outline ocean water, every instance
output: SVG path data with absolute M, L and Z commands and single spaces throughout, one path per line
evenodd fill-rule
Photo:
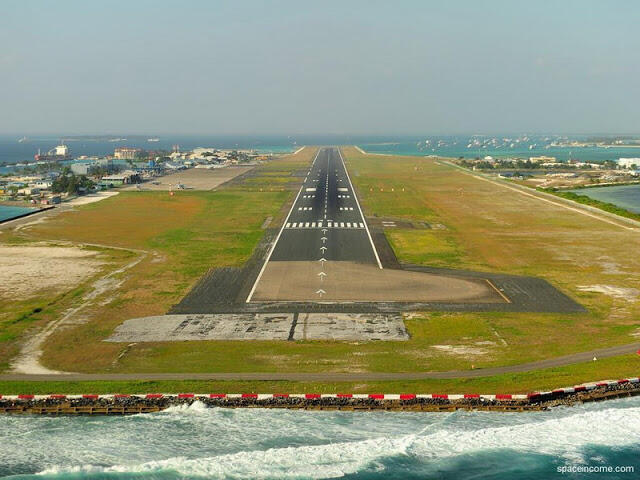
M 0 205 L 0 221 L 5 221 L 37 209 L 26 207 L 21 207 Z
M 38 151 L 46 152 L 63 141 L 69 148 L 72 156 L 103 156 L 112 153 L 117 146 L 139 147 L 148 150 L 171 150 L 173 145 L 179 145 L 182 151 L 200 147 L 215 147 L 225 149 L 253 149 L 264 152 L 289 152 L 301 145 L 328 145 L 355 144 L 368 151 L 375 153 L 387 153 L 403 155 L 439 155 L 449 157 L 463 156 L 470 158 L 487 156 L 527 158 L 531 156 L 550 155 L 564 161 L 572 159 L 598 163 L 623 157 L 640 157 L 640 148 L 556 147 L 549 146 L 556 137 L 542 136 L 532 136 L 513 147 L 507 142 L 477 146 L 467 148 L 468 143 L 476 139 L 488 140 L 494 137 L 462 136 L 397 136 L 333 135 L 263 136 L 238 136 L 202 135 L 198 136 L 176 135 L 154 136 L 126 135 L 96 138 L 64 136 L 32 136 L 20 143 L 17 136 L 0 135 L 0 174 L 12 171 L 6 165 L 31 162 Z M 512 135 L 495 135 L 500 142 L 507 137 L 516 138 Z M 158 138 L 159 142 L 147 142 L 152 137 Z M 576 135 L 572 140 L 585 140 Z
M 497 479 L 587 478 L 628 479 L 637 478 L 640 471 L 640 397 L 531 413 L 454 412 L 450 413 L 366 412 L 310 412 L 258 409 L 208 409 L 198 402 L 189 407 L 177 407 L 158 413 L 124 417 L 68 417 L 0 416 L 0 476 L 24 479 L 176 479 L 181 478 L 246 479 Z M 634 468 L 635 473 L 559 473 L 567 469 L 598 469 L 607 468 Z
M 530 150 L 527 145 L 511 148 L 507 146 L 495 147 L 491 146 L 467 148 L 469 137 L 451 136 L 445 137 L 431 137 L 407 139 L 398 139 L 386 142 L 358 143 L 361 148 L 368 152 L 415 156 L 434 155 L 456 158 L 461 156 L 468 158 L 491 156 L 495 158 L 509 157 L 522 158 L 528 158 L 532 156 L 554 156 L 560 161 L 576 160 L 593 163 L 602 163 L 608 160 L 614 161 L 622 157 L 640 157 L 640 148 L 630 147 L 607 148 L 595 147 L 553 147 L 542 139 L 533 139 L 529 144 L 534 146 Z M 424 142 L 427 138 L 432 142 L 428 147 Z M 436 143 L 440 140 L 443 142 L 440 146 Z
M 631 212 L 640 213 L 640 185 L 623 185 L 619 186 L 593 187 L 573 190 L 570 191 L 580 195 L 584 195 L 597 200 L 614 204 Z

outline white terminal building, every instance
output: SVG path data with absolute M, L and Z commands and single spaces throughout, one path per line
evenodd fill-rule
M 532 157 L 529 157 L 529 161 L 533 163 L 556 163 L 557 160 L 556 157 L 550 156 L 537 156 Z
M 623 168 L 630 169 L 640 169 L 640 158 L 634 157 L 636 158 L 619 158 L 617 161 L 618 166 Z

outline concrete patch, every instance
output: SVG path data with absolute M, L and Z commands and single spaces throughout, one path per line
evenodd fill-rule
M 116 328 L 113 335 L 106 340 L 112 342 L 140 342 L 163 341 L 206 340 L 287 340 L 294 314 L 242 314 L 165 315 L 139 318 L 128 320 Z
M 200 340 L 306 340 L 364 341 L 387 340 L 409 340 L 401 315 L 397 314 L 294 314 L 290 313 L 276 314 L 244 313 L 246 314 L 212 314 L 170 315 L 146 317 L 128 320 L 116 328 L 112 336 L 105 340 L 111 342 L 144 342 Z
M 121 190 L 135 191 L 140 190 L 160 191 L 179 190 L 178 185 L 183 185 L 187 190 L 206 191 L 211 190 L 230 180 L 251 170 L 254 166 L 229 166 L 213 169 L 206 169 L 194 168 L 173 173 L 155 179 L 151 182 L 121 188 Z
M 408 340 L 409 336 L 404 325 L 401 315 L 395 314 L 370 314 L 318 313 L 311 314 L 301 313 L 295 328 L 293 340 L 311 340 L 320 339 L 350 341 L 361 341 L 390 340 L 403 341 Z

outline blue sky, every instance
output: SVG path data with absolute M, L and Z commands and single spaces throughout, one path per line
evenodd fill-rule
M 513 132 L 614 133 L 640 133 L 640 28 L 640 2 L 630 1 L 328 1 L 63 1 L 1 0 L 0 13 L 0 133 L 287 134 L 424 134 Z

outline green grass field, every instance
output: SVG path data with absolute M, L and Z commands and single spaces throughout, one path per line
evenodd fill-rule
M 241 341 L 160 342 L 129 345 L 102 342 L 117 325 L 130 318 L 164 313 L 183 296 L 205 271 L 216 266 L 241 265 L 250 255 L 263 233 L 261 226 L 269 216 L 276 227 L 282 219 L 315 150 L 308 148 L 299 154 L 268 163 L 241 180 L 231 182 L 215 192 L 180 192 L 173 197 L 161 192 L 130 192 L 81 208 L 27 230 L 31 239 L 98 243 L 147 251 L 146 259 L 126 274 L 122 287 L 101 299 L 84 324 L 57 332 L 46 342 L 43 363 L 50 368 L 80 372 L 394 372 L 437 371 L 510 365 L 636 341 L 639 330 L 640 303 L 634 289 L 640 292 L 640 260 L 627 253 L 640 249 L 640 241 L 633 232 L 506 190 L 428 158 L 364 156 L 352 148 L 344 148 L 346 161 L 367 216 L 412 220 L 438 226 L 432 229 L 387 229 L 385 233 L 401 262 L 538 276 L 546 279 L 590 309 L 585 314 L 466 313 L 417 313 L 406 320 L 410 341 L 376 343 Z M 283 389 L 331 391 L 336 388 L 363 391 L 455 391 L 468 390 L 523 391 L 604 378 L 638 374 L 638 358 L 628 356 L 540 372 L 466 380 L 372 383 L 336 386 L 282 383 L 144 383 L 146 389 L 197 390 L 196 386 L 212 390 L 217 384 L 226 391 Z M 142 389 L 139 383 L 122 383 L 109 388 Z
M 111 269 L 121 266 L 138 254 L 118 249 L 123 248 L 147 252 L 141 263 L 122 276 L 123 283 L 118 290 L 101 296 L 85 314 L 88 320 L 85 324 L 53 335 L 45 346 L 43 363 L 73 369 L 83 364 L 89 369 L 111 365 L 122 348 L 118 345 L 108 345 L 101 341 L 117 325 L 128 318 L 164 313 L 184 296 L 195 282 L 210 268 L 243 265 L 264 233 L 261 227 L 267 217 L 273 217 L 276 225 L 284 211 L 284 206 L 293 195 L 291 190 L 261 190 L 232 183 L 215 192 L 180 191 L 171 196 L 166 192 L 124 192 L 103 201 L 81 206 L 16 233 L 4 232 L 1 241 L 5 244 L 26 244 L 46 241 L 48 245 L 64 242 L 101 245 L 101 259 L 110 263 L 99 274 L 70 291 L 39 292 L 37 296 L 18 301 L 0 301 L 0 369 L 6 369 L 12 356 L 17 353 L 21 337 L 28 329 L 38 329 L 61 315 L 66 309 L 77 306 L 94 281 Z M 292 177 L 293 172 L 309 162 L 316 149 L 309 148 L 294 156 L 286 156 L 256 168 L 254 178 Z
M 640 360 L 637 355 L 631 356 L 627 355 L 559 368 L 555 368 L 517 374 L 509 374 L 469 379 L 441 380 L 412 380 L 373 382 L 303 382 L 281 381 L 224 381 L 184 380 L 151 381 L 147 380 L 133 381 L 44 381 L 40 382 L 10 381 L 0 381 L 0 394 L 6 395 L 17 394 L 40 394 L 63 393 L 69 394 L 148 393 L 279 393 L 339 393 L 343 392 L 366 393 L 477 393 L 485 394 L 504 393 L 526 393 L 536 391 L 541 391 L 598 380 L 623 378 L 637 375 L 640 365 Z

